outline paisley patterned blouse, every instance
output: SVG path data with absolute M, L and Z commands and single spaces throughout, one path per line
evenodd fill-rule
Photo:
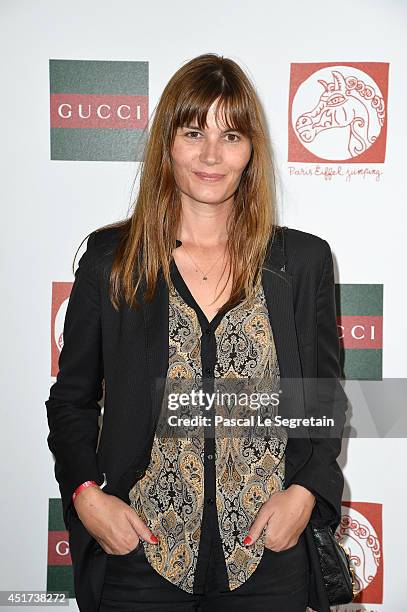
M 211 535 L 202 531 L 204 513 L 209 511 L 205 502 L 217 501 L 213 508 L 217 515 L 220 538 L 225 562 L 227 583 L 230 590 L 234 590 L 246 581 L 256 569 L 263 555 L 265 529 L 254 545 L 246 546 L 242 543 L 262 504 L 276 491 L 284 488 L 286 433 L 282 427 L 269 427 L 258 435 L 232 437 L 216 433 L 211 442 L 201 436 L 154 437 L 150 463 L 143 477 L 134 484 L 129 493 L 131 506 L 159 539 L 158 545 L 142 541 L 148 562 L 156 571 L 179 588 L 191 593 L 199 592 L 197 563 L 206 554 L 203 542 Z M 188 379 L 199 386 L 206 373 L 210 373 L 214 388 L 225 379 L 253 379 L 268 382 L 268 390 L 278 391 L 280 378 L 278 362 L 263 289 L 261 284 L 250 307 L 244 299 L 224 314 L 219 313 L 209 322 L 190 292 L 173 260 L 169 293 L 169 363 L 167 379 Z M 207 497 L 212 476 L 214 499 Z M 206 452 L 213 447 L 213 455 Z M 212 338 L 212 364 L 210 344 Z

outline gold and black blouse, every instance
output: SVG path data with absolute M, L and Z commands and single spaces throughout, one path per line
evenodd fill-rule
M 192 593 L 203 593 L 205 576 L 211 548 L 219 538 L 224 559 L 224 576 L 219 576 L 219 582 L 225 589 L 234 590 L 246 581 L 256 569 L 263 555 L 265 530 L 252 546 L 242 544 L 262 504 L 276 491 L 284 488 L 286 433 L 284 428 L 272 428 L 272 435 L 226 436 L 215 431 L 214 437 L 192 436 L 166 437 L 155 435 L 149 465 L 142 479 L 137 481 L 129 492 L 131 505 L 160 541 L 156 544 L 142 542 L 148 562 L 162 576 L 185 591 Z M 173 259 L 171 265 L 171 285 L 169 291 L 169 363 L 167 379 L 184 379 L 200 385 L 205 380 L 212 381 L 212 391 L 228 379 L 250 379 L 269 382 L 269 389 L 278 390 L 280 378 L 278 362 L 263 289 L 260 285 L 253 303 L 249 305 L 243 300 L 223 314 L 219 313 L 209 322 L 189 290 Z

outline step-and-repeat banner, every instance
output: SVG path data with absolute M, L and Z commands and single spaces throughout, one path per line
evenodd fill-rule
M 45 401 L 58 371 L 58 357 L 63 345 L 63 323 L 73 281 L 72 259 L 82 239 L 93 229 L 124 217 L 137 189 L 136 176 L 152 112 L 167 81 L 184 62 L 204 52 L 214 52 L 236 60 L 255 82 L 268 120 L 278 173 L 279 222 L 317 235 L 328 240 L 334 256 L 343 384 L 351 401 L 340 463 L 346 476 L 341 521 L 335 536 L 350 550 L 357 576 L 358 596 L 354 603 L 336 609 L 400 612 L 407 606 L 404 590 L 404 507 L 407 502 L 402 469 L 406 461 L 404 436 L 398 420 L 394 390 L 406 375 L 405 273 L 406 219 L 404 190 L 405 78 L 406 60 L 400 36 L 406 23 L 406 6 L 401 2 L 346 1 L 335 7 L 317 0 L 314 5 L 207 1 L 202 9 L 187 2 L 139 4 L 125 0 L 118 4 L 102 1 L 62 5 L 48 0 L 41 3 L 11 2 L 3 3 L 3 128 L 3 214 L 9 229 L 3 233 L 4 337 L 10 347 L 4 350 L 5 394 L 2 417 L 3 495 L 0 516 L 3 529 L 0 589 L 67 591 L 71 596 L 70 609 L 76 609 L 68 536 L 63 521 L 58 487 L 53 474 L 53 460 L 46 443 L 47 429 Z M 381 397 L 375 412 L 370 410 L 369 398 Z

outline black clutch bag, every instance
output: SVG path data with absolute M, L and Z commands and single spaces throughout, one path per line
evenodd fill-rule
M 341 544 L 336 539 L 330 526 L 319 527 L 310 524 L 319 557 L 324 582 L 330 606 L 335 605 L 350 603 L 357 594 L 355 572 L 351 560 L 349 551 Z

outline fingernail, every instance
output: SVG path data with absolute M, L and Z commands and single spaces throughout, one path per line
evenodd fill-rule
M 158 542 L 158 538 L 153 534 L 151 535 L 151 539 L 153 543 L 157 543 Z
M 244 546 L 245 545 L 250 544 L 252 540 L 251 536 L 246 536 L 243 541 Z

